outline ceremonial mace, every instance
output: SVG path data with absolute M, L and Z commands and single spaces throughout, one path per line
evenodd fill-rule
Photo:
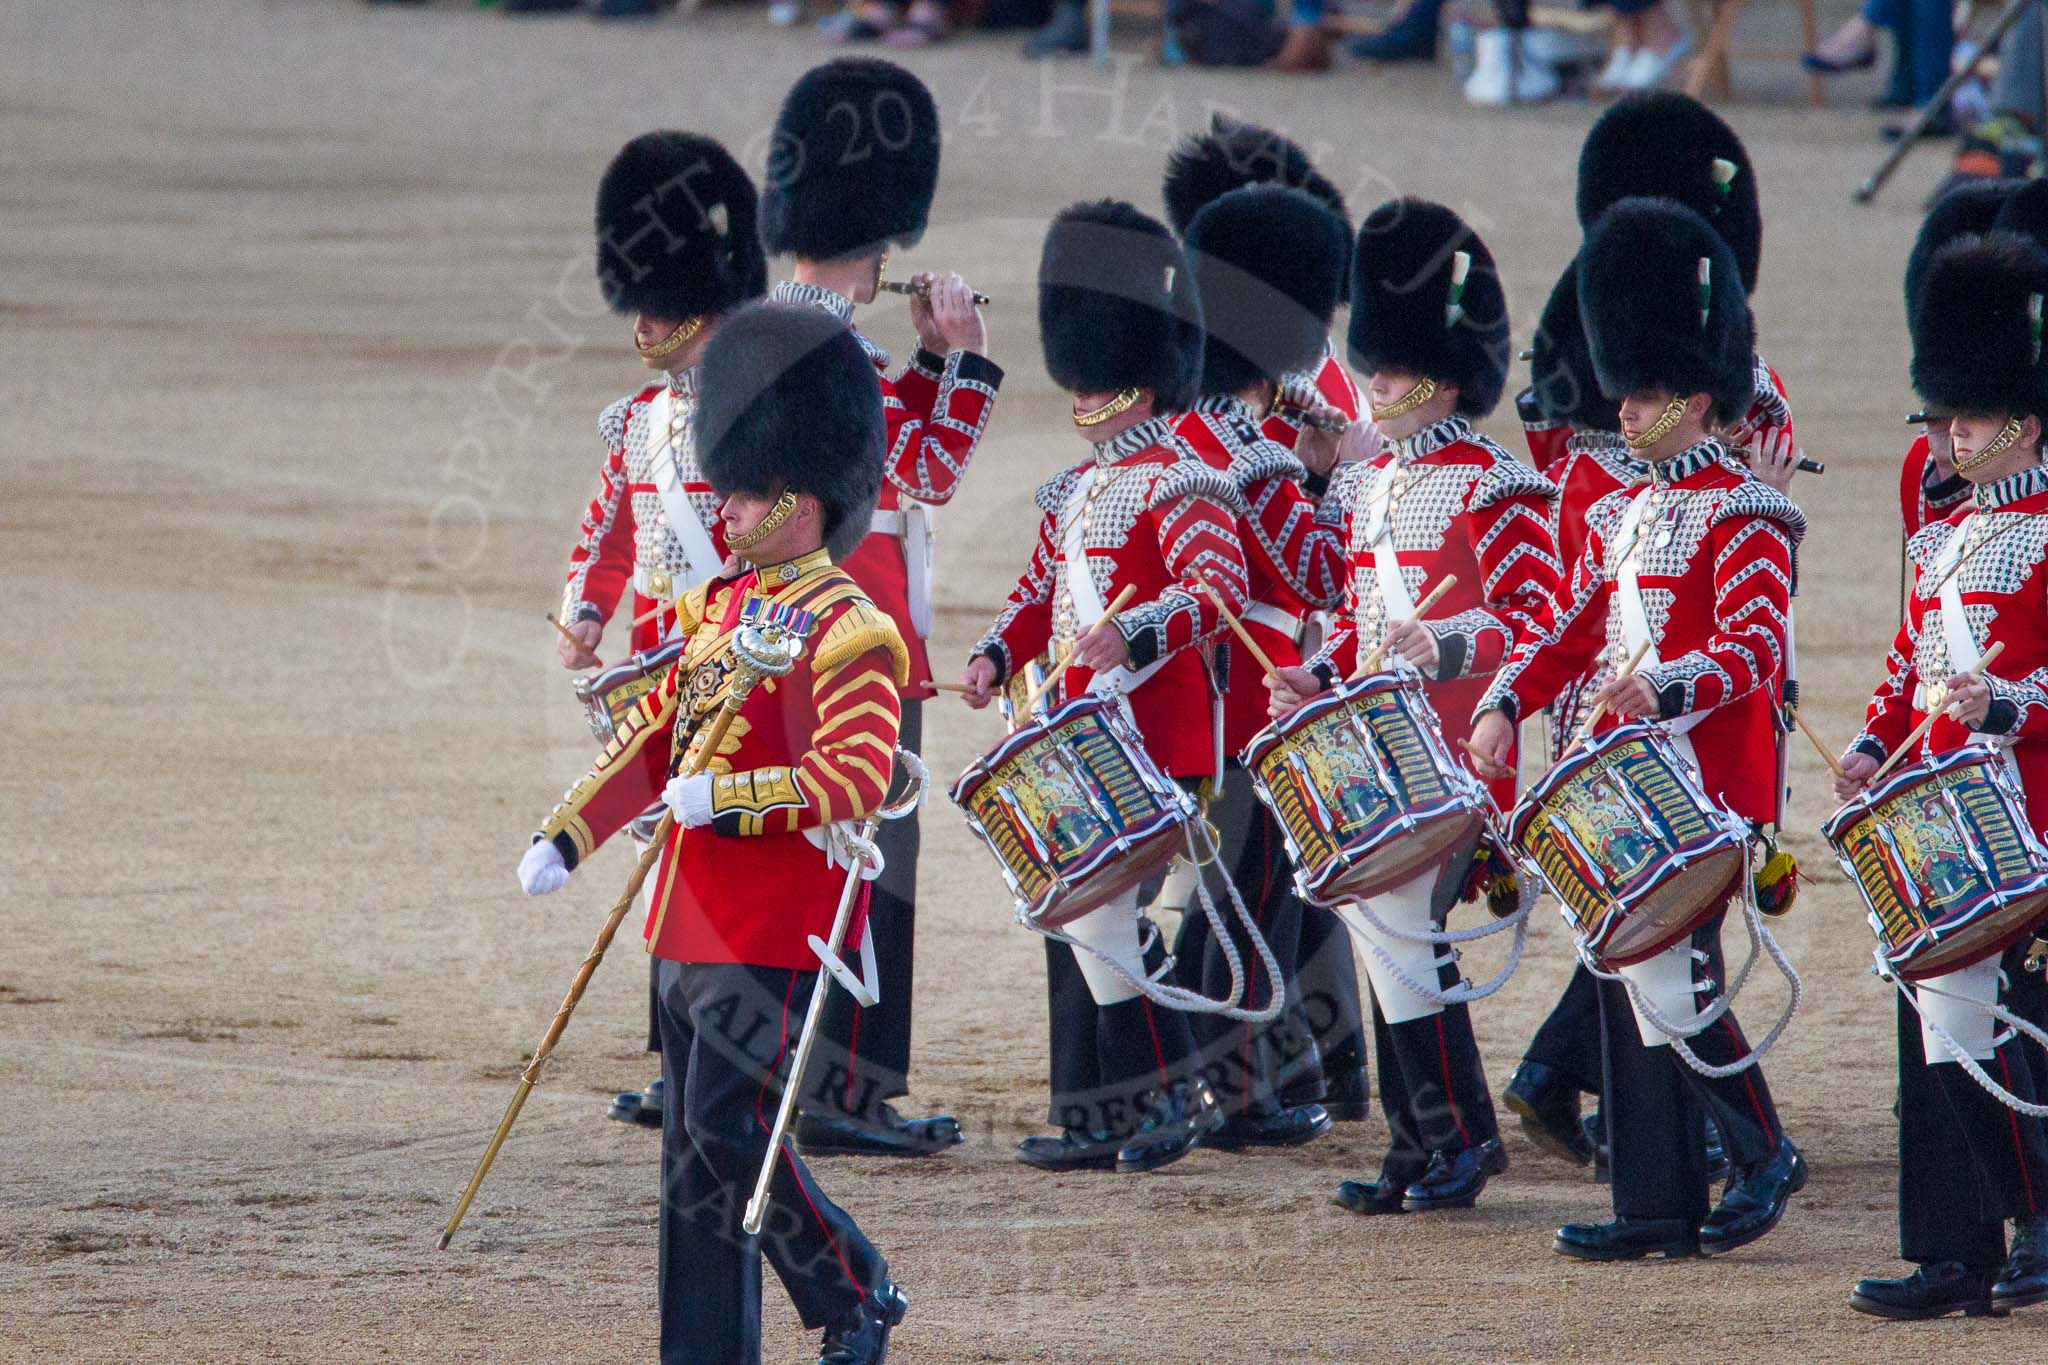
M 906 778 L 906 791 L 892 803 L 886 801 L 860 823 L 851 845 L 852 858 L 827 940 L 822 943 L 813 936 L 809 942 L 820 955 L 821 968 L 816 974 L 799 1039 L 782 1092 L 763 1161 L 741 1225 L 748 1236 L 759 1236 L 769 1204 L 771 1180 L 796 1106 L 798 1092 L 823 1019 L 823 1005 L 832 982 L 832 972 L 822 969 L 825 958 L 838 959 L 842 954 L 872 840 L 881 822 L 909 815 L 920 804 L 928 774 L 923 764 L 911 750 L 896 749 L 896 759 Z
M 675 824 L 672 810 L 663 815 L 624 890 L 607 917 L 531 1059 L 492 1138 L 438 1241 L 444 1251 L 449 1245 L 588 985 L 626 914 L 666 844 Z M 686 776 L 697 776 L 707 767 L 750 692 L 766 678 L 788 675 L 802 654 L 808 613 L 796 614 L 804 619 L 772 618 L 743 625 L 731 643 L 732 671 L 727 695 L 691 760 Z M 758 601 L 747 604 L 751 613 Z

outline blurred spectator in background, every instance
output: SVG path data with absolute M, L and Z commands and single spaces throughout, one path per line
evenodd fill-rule
M 2033 2 L 2008 29 L 1998 50 L 1999 64 L 1989 92 L 1989 117 L 1969 129 L 1960 143 L 1950 177 L 1937 192 L 1937 197 L 1960 179 L 1995 177 L 2030 177 L 2042 174 L 2043 129 L 2048 123 L 2048 103 L 2044 103 L 2042 4 Z
M 1622 92 L 1659 88 L 1694 50 L 1692 38 L 1673 16 L 1668 0 L 1605 0 L 1615 17 L 1609 60 L 1594 82 L 1597 91 Z
M 1950 0 L 1865 0 L 1864 8 L 1802 59 L 1807 69 L 1826 75 L 1866 69 L 1875 63 L 1880 31 L 1893 35 L 1894 59 L 1887 87 L 1878 104 L 1883 107 L 1916 107 L 1931 99 L 1949 75 L 1955 40 Z

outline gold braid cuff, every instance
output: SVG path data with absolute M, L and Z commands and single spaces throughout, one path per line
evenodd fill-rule
M 1438 389 L 1437 381 L 1430 378 L 1422 378 L 1404 395 L 1385 407 L 1374 409 L 1371 414 L 1372 420 L 1376 423 L 1395 419 L 1412 412 L 1435 397 Z
M 638 346 L 641 355 L 646 359 L 657 360 L 666 358 L 695 337 L 707 323 L 707 315 L 700 315 L 681 322 L 667 337 L 651 346 Z
M 727 543 L 729 550 L 742 554 L 757 545 L 787 522 L 797 507 L 797 496 L 794 491 L 785 490 L 767 514 L 750 530 L 735 536 L 728 536 Z
M 1091 411 L 1074 416 L 1073 421 L 1076 426 L 1092 427 L 1110 420 L 1131 408 L 1137 402 L 1141 391 L 1136 388 L 1126 388 L 1108 402 Z
M 1625 438 L 1627 446 L 1635 450 L 1645 450 L 1663 440 L 1684 418 L 1688 405 L 1687 398 L 1673 397 L 1664 411 L 1651 427 L 1633 437 Z
M 2020 417 L 2011 417 L 1994 439 L 1966 461 L 1958 455 L 1953 462 L 1957 471 L 1966 473 L 1974 470 L 2005 453 L 2015 444 L 2021 434 L 2022 424 Z

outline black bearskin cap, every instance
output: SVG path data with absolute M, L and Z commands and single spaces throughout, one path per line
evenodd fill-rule
M 1579 311 L 1577 258 L 1566 265 L 1546 302 L 1534 338 L 1531 359 L 1531 389 L 1540 415 L 1548 421 L 1566 424 L 1580 431 L 1616 432 L 1620 427 L 1618 405 L 1601 392 Z
M 1200 388 L 1204 395 L 1233 394 L 1262 379 L 1276 381 L 1284 374 L 1313 367 L 1322 356 L 1334 311 L 1342 290 L 1349 247 L 1349 230 L 1334 213 L 1303 192 L 1274 185 L 1253 185 L 1227 193 L 1201 209 L 1184 232 L 1185 247 L 1196 281 L 1206 332 Z
M 1762 231 L 1758 187 L 1746 148 L 1729 125 L 1699 100 L 1677 92 L 1656 91 L 1630 95 L 1615 103 L 1595 122 L 1582 147 L 1578 171 L 1577 213 L 1582 229 L 1588 230 L 1607 208 L 1626 197 L 1661 197 L 1676 200 L 1701 216 L 1723 237 L 1733 252 L 1745 294 L 1753 292 L 1758 279 Z M 1735 174 L 1724 183 L 1716 175 L 1716 160 L 1732 164 Z
M 1629 198 L 1617 203 L 1596 221 L 1580 252 L 1578 304 L 1595 372 L 1603 393 L 1618 401 L 1635 394 L 1665 390 L 1679 396 L 1707 392 L 1721 421 L 1742 413 L 1754 398 L 1754 324 L 1730 247 L 1697 212 L 1667 199 Z M 1708 307 L 1704 324 L 1701 315 L 1700 261 L 1709 261 Z
M 1382 204 L 1364 219 L 1353 258 L 1348 357 L 1353 368 L 1366 375 L 1381 370 L 1405 371 L 1459 386 L 1459 413 L 1482 418 L 1497 404 L 1506 378 L 1510 348 L 1507 302 L 1492 256 L 1477 234 L 1450 209 L 1430 201 L 1405 197 Z M 1471 256 L 1456 319 L 1448 317 L 1456 252 Z
M 2048 253 L 2030 237 L 2002 231 L 1961 237 L 1940 249 L 1928 264 L 1913 332 L 1912 378 L 1924 402 L 1941 411 L 1987 416 L 2000 413 L 2048 415 L 2048 366 L 2043 365 L 2041 310 L 2048 293 Z
M 834 260 L 915 244 L 924 234 L 938 179 L 941 140 L 938 113 L 931 94 L 915 75 L 889 62 L 870 58 L 840 58 L 811 69 L 789 90 L 779 114 L 769 152 L 760 215 L 762 241 L 768 251 L 814 260 Z
M 1234 189 L 1254 184 L 1276 184 L 1304 191 L 1335 213 L 1349 231 L 1349 213 L 1340 190 L 1316 170 L 1303 148 L 1280 133 L 1216 113 L 1207 131 L 1190 134 L 1169 155 L 1162 193 L 1174 231 L 1184 237 L 1199 209 Z
M 698 459 L 711 486 L 722 496 L 741 491 L 766 496 L 785 488 L 816 496 L 824 507 L 827 547 L 835 560 L 843 559 L 867 533 L 881 486 L 885 447 L 885 422 L 879 384 L 866 351 L 848 328 L 820 309 L 762 303 L 751 306 L 723 321 L 705 348 L 694 427 Z
M 628 141 L 608 166 L 598 188 L 595 213 L 597 277 L 609 308 L 622 314 L 640 313 L 679 322 L 707 313 L 723 312 L 765 293 L 767 265 L 756 234 L 756 191 L 733 157 L 715 140 L 690 133 L 658 130 Z
M 1153 389 L 1158 412 L 1185 411 L 1197 397 L 1203 350 L 1202 312 L 1195 279 L 1178 242 L 1165 226 L 1123 201 L 1103 200 L 1072 205 L 1054 220 L 1045 238 L 1039 268 L 1038 321 L 1048 372 L 1068 392 L 1109 392 L 1128 388 Z
M 1921 280 L 1932 257 L 1944 246 L 1963 235 L 1988 232 L 1999 219 L 2004 206 L 2022 182 L 2010 179 L 1964 180 L 1937 199 L 1927 212 L 1905 265 L 1904 282 L 1905 305 L 1909 331 L 1915 324 Z

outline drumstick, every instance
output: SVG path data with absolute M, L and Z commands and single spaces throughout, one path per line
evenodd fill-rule
M 1835 777 L 1839 779 L 1846 776 L 1840 763 L 1828 746 L 1824 744 L 1813 728 L 1796 709 L 1792 714 L 1795 722 L 1803 734 L 1807 737 Z
M 1059 662 L 1027 697 L 1022 711 L 1027 716 L 1035 710 L 1038 704 L 1074 661 L 1075 654 L 1070 651 L 1066 658 Z M 1136 585 L 1127 585 L 1108 606 L 1101 619 L 1106 621 L 1112 617 L 1135 595 Z M 1076 572 L 1088 572 L 1086 566 L 1078 566 Z
M 1459 581 L 1454 573 L 1445 576 L 1417 605 L 1412 619 L 1419 620 L 1425 617 L 1427 612 Z M 1358 666 L 1347 681 L 1355 681 L 1373 672 L 1379 665 L 1388 650 L 1388 644 L 1383 640 Z
M 573 643 L 578 650 L 591 654 L 595 660 L 595 655 L 588 645 L 570 631 L 549 612 L 544 616 L 560 633 L 563 637 Z M 593 665 L 601 670 L 604 666 L 600 659 Z
M 905 689 L 905 696 L 921 692 L 940 693 L 967 694 L 971 691 L 965 684 L 954 682 L 945 682 L 934 680 L 928 680 L 911 684 Z
M 1911 733 L 1897 751 L 1892 754 L 1871 776 L 1865 786 L 1873 786 L 1915 749 L 1936 720 L 1946 713 L 1946 705 L 1932 708 L 1924 719 Z M 1976 668 L 1968 671 L 1980 673 L 2002 653 L 2004 646 L 2003 642 L 1993 644 L 1981 657 Z
M 658 601 L 652 609 L 633 620 L 631 624 L 634 629 L 656 620 L 665 612 L 671 610 L 671 604 Z
M 1205 577 L 1198 582 L 1213 600 L 1221 616 L 1242 642 L 1267 678 L 1276 675 L 1276 667 L 1260 647 L 1254 638 L 1224 601 L 1217 589 Z
M 1578 749 L 1590 736 L 1593 729 L 1606 714 L 1610 704 L 1604 700 L 1594 707 L 1561 758 L 1568 757 Z M 1616 677 L 1616 681 L 1632 676 L 1650 649 L 1650 642 L 1646 641 L 1639 646 Z

